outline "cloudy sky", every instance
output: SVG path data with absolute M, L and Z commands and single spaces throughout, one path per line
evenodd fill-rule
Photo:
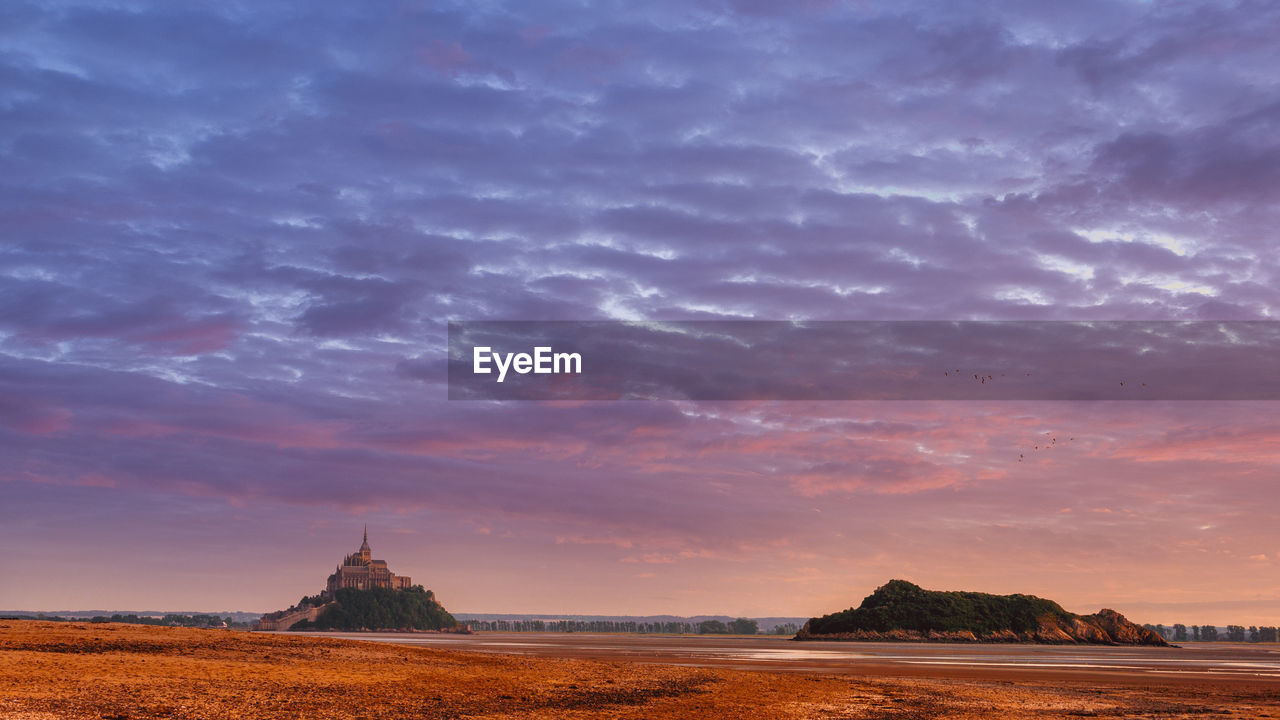
M 368 523 L 375 554 L 429 587 L 454 611 L 815 615 L 848 606 L 893 576 L 932 587 L 1044 594 L 1079 612 L 1108 605 L 1148 622 L 1280 623 L 1280 416 L 1270 402 L 462 402 L 445 400 L 446 322 L 453 320 L 1270 320 L 1279 312 L 1280 8 L 1265 2 L 679 2 L 633 3 L 223 3 L 200 9 L 169 3 L 8 2 L 0 12 L 0 553 L 0 609 L 278 609 L 315 590 Z M 1040 453 L 1044 436 L 1075 438 Z

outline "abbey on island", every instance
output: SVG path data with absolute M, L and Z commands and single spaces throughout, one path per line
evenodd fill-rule
M 265 614 L 251 626 L 255 630 L 287 630 L 302 621 L 314 622 L 332 605 L 336 591 L 343 589 L 370 590 L 377 588 L 407 590 L 412 587 L 411 577 L 397 575 L 390 571 L 385 561 L 373 558 L 367 535 L 366 525 L 361 546 L 356 552 L 346 556 L 327 580 L 325 591 L 315 598 L 304 598 L 300 604 L 288 609 Z
M 331 597 L 337 589 L 350 588 L 365 590 L 383 588 L 402 590 L 408 589 L 412 585 L 410 577 L 397 575 L 389 570 L 386 561 L 372 558 L 371 548 L 368 542 L 366 525 L 364 532 L 363 541 L 357 552 L 347 555 L 333 573 L 327 579 L 326 591 Z

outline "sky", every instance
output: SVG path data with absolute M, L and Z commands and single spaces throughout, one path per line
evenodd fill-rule
M 892 577 L 934 588 L 1036 593 L 1083 613 L 1110 606 L 1141 622 L 1280 624 L 1280 419 L 1275 402 L 753 401 L 489 402 L 446 399 L 447 322 L 490 320 L 1271 320 L 1280 312 L 1280 91 L 1280 6 L 1262 2 L 798 2 L 663 0 L 644 3 L 154 3 L 8 2 L 0 10 L 0 545 L 0 609 L 276 610 L 318 589 L 367 524 L 375 556 L 429 587 L 451 611 L 629 614 L 817 615 L 849 607 Z M 1047 435 L 1074 441 L 1030 453 Z

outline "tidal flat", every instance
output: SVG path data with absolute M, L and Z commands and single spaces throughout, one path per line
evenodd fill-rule
M 1045 674 L 1015 680 L 1003 675 L 954 677 L 939 669 L 937 676 L 898 673 L 888 666 L 844 672 L 796 672 L 504 654 L 321 637 L 109 624 L 0 621 L 0 720 L 195 718 L 627 718 L 655 720 L 670 718 L 962 718 L 1280 718 L 1280 684 L 1273 680 L 1216 679 L 1194 676 L 1155 679 L 1124 676 L 1100 678 Z

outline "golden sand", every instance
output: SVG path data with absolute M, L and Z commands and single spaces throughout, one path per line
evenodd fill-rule
M 866 718 L 871 719 L 984 718 L 1280 718 L 1280 686 L 1184 682 L 1160 686 L 1056 680 L 1023 681 L 764 672 L 552 658 L 532 658 L 320 638 L 127 625 L 0 621 L 0 719 L 267 718 L 558 718 Z

